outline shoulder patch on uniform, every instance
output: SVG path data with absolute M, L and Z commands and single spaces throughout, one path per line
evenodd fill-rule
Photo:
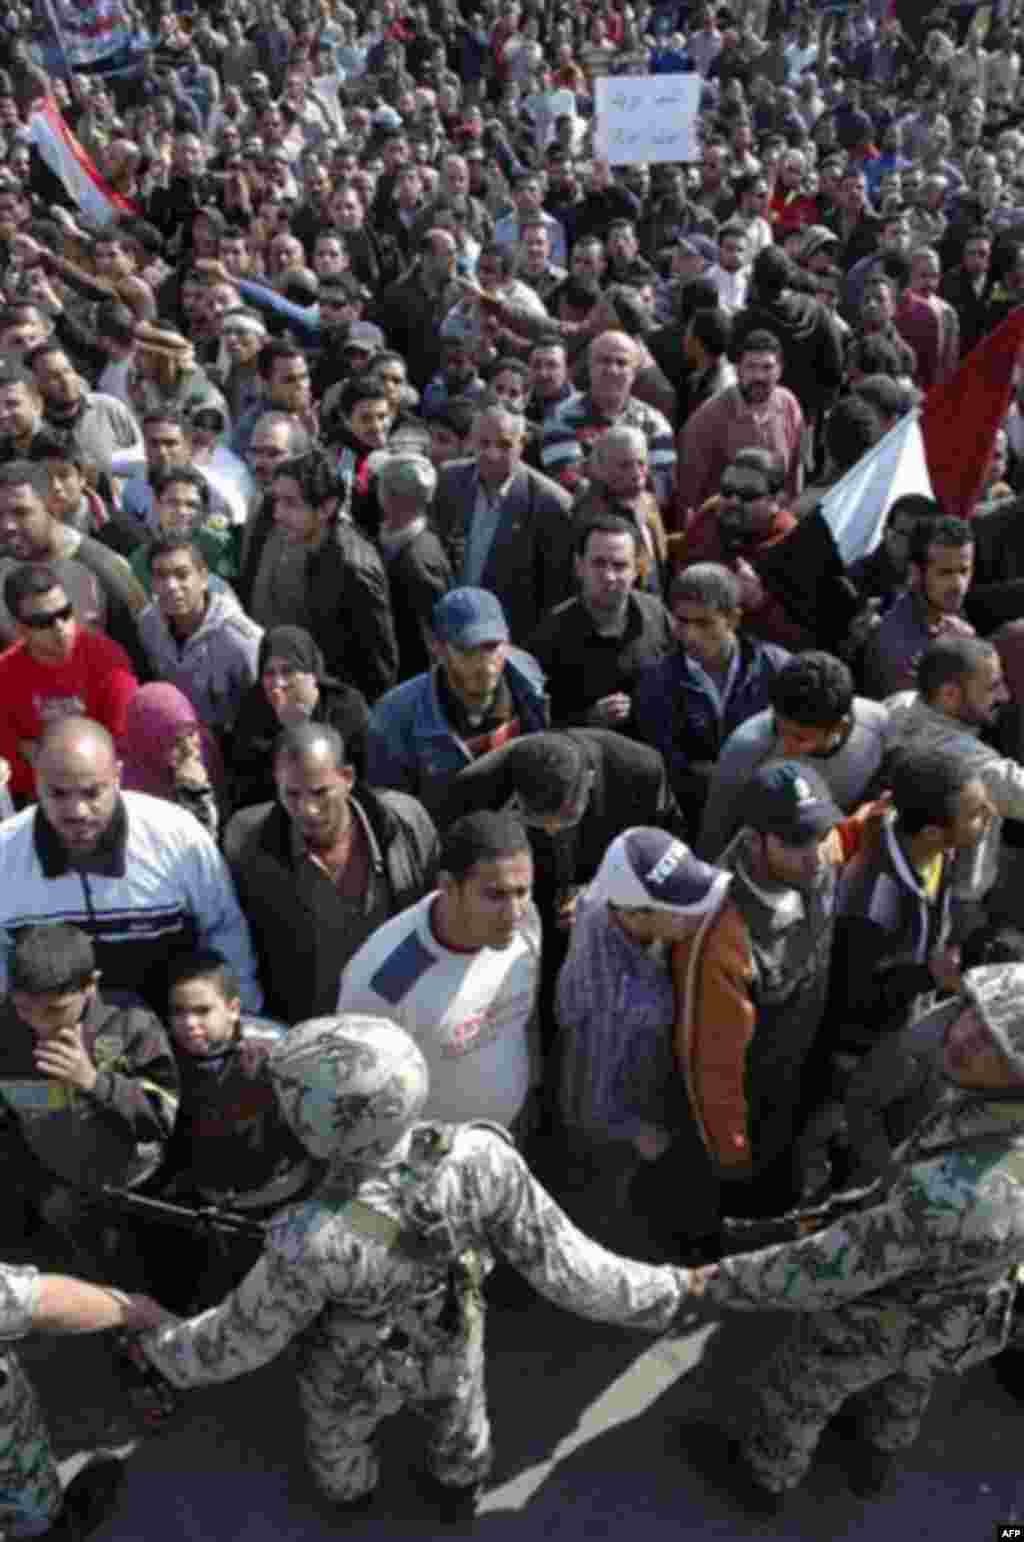
M 384 959 L 370 980 L 370 986 L 377 994 L 394 1006 L 407 994 L 420 979 L 437 961 L 435 957 L 424 945 L 416 933 L 411 933 Z

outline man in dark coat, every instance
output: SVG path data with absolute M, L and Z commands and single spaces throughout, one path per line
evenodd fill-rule
M 436 506 L 458 583 L 486 588 L 500 598 L 513 640 L 522 646 L 547 612 L 569 597 L 572 589 L 572 495 L 548 477 L 522 463 L 526 426 L 521 416 L 499 403 L 483 410 L 474 426 L 474 456 L 450 462 L 440 470 Z
M 300 546 L 305 554 L 299 594 L 279 596 L 275 603 L 289 603 L 295 612 L 286 619 L 309 630 L 324 657 L 328 672 L 354 684 L 371 703 L 396 682 L 398 667 L 398 653 L 386 575 L 377 549 L 355 526 L 345 506 L 345 487 L 326 452 L 316 449 L 278 465 L 266 501 L 254 524 L 238 588 L 244 605 L 253 610 L 253 590 L 273 590 L 275 575 L 266 571 L 265 551 L 275 528 L 290 547 Z
M 273 761 L 279 801 L 242 810 L 232 818 L 225 833 L 225 852 L 249 921 L 266 986 L 266 1011 L 289 1025 L 334 1010 L 341 969 L 378 926 L 431 891 L 437 871 L 438 847 L 435 827 L 423 807 L 408 795 L 361 787 L 353 794 L 354 774 L 338 731 L 325 724 L 303 723 L 284 731 Z

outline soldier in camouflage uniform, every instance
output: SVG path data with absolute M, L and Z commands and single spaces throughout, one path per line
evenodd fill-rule
M 38 1397 L 13 1351 L 0 1352 L 0 1533 L 9 1538 L 46 1537 L 64 1542 L 80 1542 L 109 1512 L 121 1480 L 122 1464 L 114 1459 L 101 1459 L 84 1468 L 63 1493 Z M 11 1341 L 35 1331 L 62 1333 L 99 1331 L 116 1327 L 137 1331 L 160 1320 L 160 1309 L 144 1297 L 130 1297 L 110 1288 L 60 1276 L 39 1274 L 35 1268 L 0 1265 L 0 1340 Z
M 806 1314 L 763 1371 L 753 1421 L 741 1443 L 707 1426 L 692 1426 L 683 1444 L 704 1475 L 761 1511 L 778 1511 L 782 1495 L 804 1477 L 824 1427 L 854 1393 L 856 1414 L 838 1421 L 852 1435 L 850 1481 L 854 1491 L 866 1496 L 881 1493 L 897 1452 L 914 1442 L 937 1374 L 963 1371 L 1002 1350 L 1010 1330 L 1017 1272 L 1024 1257 L 1024 964 L 1002 964 L 971 970 L 964 976 L 964 1002 L 947 1027 L 940 1052 L 947 1089 L 896 1156 L 878 1202 L 806 1239 L 723 1260 L 699 1272 L 709 1300 L 739 1309 L 787 1309 Z
M 318 1486 L 336 1503 L 351 1505 L 371 1495 L 379 1479 L 373 1438 L 380 1420 L 407 1404 L 425 1416 L 429 1430 L 427 1469 L 445 1517 L 469 1516 L 492 1459 L 484 1384 L 482 1282 L 497 1248 L 550 1300 L 586 1317 L 657 1331 L 668 1329 L 687 1294 L 687 1272 L 622 1260 L 581 1234 L 534 1180 L 501 1126 L 416 1124 L 429 1092 L 426 1063 L 412 1038 L 386 1019 L 348 1014 L 300 1024 L 270 1055 L 271 1072 L 282 1111 L 307 1151 L 330 1164 L 324 1182 L 308 1202 L 283 1210 L 271 1224 L 263 1257 L 235 1292 L 215 1310 L 143 1340 L 149 1359 L 178 1387 L 229 1379 L 272 1360 L 293 1338 L 299 1340 L 299 1389 L 309 1458 Z

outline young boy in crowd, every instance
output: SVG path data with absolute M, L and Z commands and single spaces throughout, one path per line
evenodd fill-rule
M 174 1123 L 179 1083 L 173 1055 L 160 1022 L 148 1009 L 112 1007 L 102 999 L 93 943 L 83 930 L 66 924 L 30 926 L 19 933 L 10 964 L 10 995 L 0 1006 L 0 1155 L 8 1193 L 19 1196 L 26 1211 L 54 1228 L 75 1253 L 75 1264 L 102 1279 L 113 1275 L 128 1287 L 140 1284 L 129 1225 L 123 1229 L 118 1258 L 105 1257 L 104 1234 L 111 1215 L 93 1199 L 103 1185 L 134 1186 L 157 1168 Z
M 219 952 L 201 950 L 176 960 L 169 971 L 168 1024 L 181 1083 L 180 1109 L 164 1166 L 150 1192 L 190 1208 L 218 1206 L 260 1222 L 307 1190 L 314 1166 L 281 1117 L 266 1069 L 267 1055 L 285 1031 L 266 1019 L 242 1019 L 239 981 Z M 248 1270 L 262 1248 L 260 1239 L 224 1238 L 198 1232 L 192 1245 L 180 1232 L 163 1227 L 168 1268 L 160 1271 L 161 1299 L 180 1308 L 200 1295 L 205 1303 L 219 1300 Z

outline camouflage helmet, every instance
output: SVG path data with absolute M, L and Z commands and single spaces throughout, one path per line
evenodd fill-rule
M 1024 965 L 1005 962 L 970 969 L 964 974 L 963 989 L 965 997 L 974 1005 L 993 1039 L 1002 1051 L 1014 1072 L 1024 1078 Z
M 429 1092 L 429 1074 L 422 1053 L 407 1032 L 387 1019 L 353 1012 L 311 1019 L 294 1027 L 272 1052 L 269 1061 L 272 1081 L 281 1113 L 303 1146 L 315 1157 L 332 1163 L 371 1162 L 385 1158 L 420 1116 Z

